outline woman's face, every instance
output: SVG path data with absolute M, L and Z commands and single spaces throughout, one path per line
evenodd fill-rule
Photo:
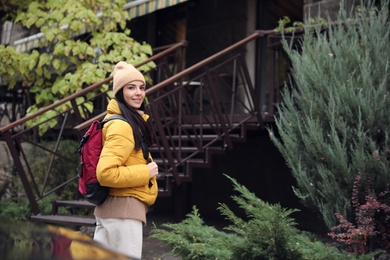
M 139 109 L 141 106 L 144 100 L 145 96 L 145 85 L 143 82 L 139 81 L 132 81 L 124 86 L 123 91 L 123 95 L 125 100 L 128 105 L 134 108 Z

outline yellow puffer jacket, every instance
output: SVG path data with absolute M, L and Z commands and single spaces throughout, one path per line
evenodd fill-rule
M 103 147 L 97 167 L 97 176 L 98 180 L 101 185 L 110 187 L 110 195 L 117 196 L 129 196 L 134 197 L 142 201 L 148 205 L 153 205 L 158 195 L 158 190 L 156 178 L 150 178 L 150 173 L 143 155 L 142 149 L 135 151 L 135 144 L 132 127 L 126 122 L 122 120 L 111 120 L 105 124 L 102 132 L 103 138 Z M 116 114 L 121 114 L 117 101 L 113 99 L 109 103 L 107 109 L 107 118 Z M 143 119 L 148 120 L 148 115 L 143 114 Z

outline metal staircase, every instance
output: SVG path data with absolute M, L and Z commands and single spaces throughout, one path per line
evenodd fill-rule
M 146 113 L 150 115 L 150 121 L 155 133 L 156 144 L 150 150 L 154 159 L 158 164 L 160 173 L 158 179 L 160 197 L 172 197 L 174 189 L 192 181 L 193 169 L 197 167 L 210 167 L 213 154 L 220 153 L 232 148 L 235 142 L 244 141 L 249 128 L 263 128 L 263 116 L 260 112 L 260 105 L 256 99 L 254 87 L 250 79 L 244 56 L 246 44 L 273 31 L 259 31 L 218 53 L 184 70 L 184 55 L 185 41 L 168 47 L 137 66 L 153 61 L 157 67 L 149 74 L 156 84 L 146 90 L 147 102 Z M 27 116 L 0 129 L 2 135 L 6 142 L 31 206 L 31 220 L 47 223 L 79 226 L 95 224 L 92 213 L 93 205 L 75 195 L 73 200 L 63 200 L 60 195 L 73 184 L 77 183 L 77 174 L 76 170 L 78 158 L 62 152 L 60 143 L 65 140 L 79 140 L 94 119 L 103 119 L 105 114 L 104 110 L 110 98 L 107 93 L 99 91 L 100 87 L 111 82 L 112 78 L 110 77 L 103 81 L 88 87 L 31 115 Z M 45 173 L 33 171 L 27 153 L 32 145 L 51 156 Z M 56 198 L 52 200 L 52 211 L 50 215 L 43 215 L 38 204 L 50 196 Z M 68 171 L 74 172 L 67 180 L 52 173 L 56 163 L 60 163 Z M 57 124 L 42 136 L 37 135 L 41 126 L 47 125 L 52 120 L 57 120 Z M 89 113 L 88 105 L 92 101 L 95 105 L 94 113 Z M 51 117 L 47 116 L 49 111 L 62 111 Z M 85 100 L 82 104 L 75 101 L 83 96 Z M 44 139 L 52 141 L 50 146 L 45 146 Z M 173 196 L 180 196 L 185 199 L 185 195 L 176 192 Z M 26 122 L 36 122 L 27 128 Z M 92 98 L 88 98 L 91 93 L 95 93 Z M 62 108 L 67 104 L 67 109 Z

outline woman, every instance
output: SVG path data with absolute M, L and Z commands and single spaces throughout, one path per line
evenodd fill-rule
M 140 259 L 142 255 L 143 227 L 146 223 L 146 216 L 147 208 L 155 202 L 158 191 L 156 179 L 158 172 L 158 165 L 154 162 L 149 162 L 143 157 L 142 142 L 150 146 L 152 142 L 152 136 L 150 128 L 146 121 L 148 117 L 143 111 L 146 85 L 144 77 L 134 66 L 122 61 L 115 66 L 113 74 L 113 90 L 115 98 L 110 101 L 107 107 L 107 118 L 116 114 L 122 114 L 128 122 L 120 120 L 111 120 L 104 125 L 103 132 L 103 147 L 97 167 L 97 177 L 101 185 L 110 187 L 109 196 L 106 201 L 95 208 L 95 215 L 97 224 L 95 232 L 94 239 L 108 246 L 117 251 L 133 258 Z

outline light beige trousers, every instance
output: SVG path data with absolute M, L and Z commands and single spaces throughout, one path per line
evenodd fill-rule
M 142 221 L 138 220 L 128 219 L 100 218 L 96 218 L 96 227 L 94 235 L 94 240 L 99 242 L 115 251 L 123 254 L 132 258 L 141 259 L 142 255 L 143 233 L 143 225 Z

